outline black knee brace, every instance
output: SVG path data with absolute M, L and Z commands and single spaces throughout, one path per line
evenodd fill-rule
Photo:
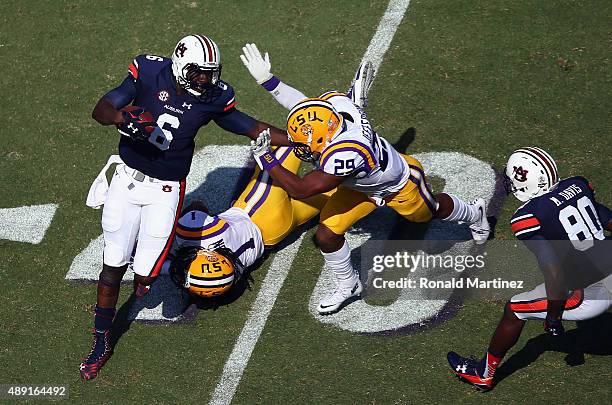
M 118 288 L 127 269 L 127 265 L 119 267 L 115 267 L 109 266 L 104 264 L 101 272 L 99 278 L 99 283 L 107 287 L 112 288 Z

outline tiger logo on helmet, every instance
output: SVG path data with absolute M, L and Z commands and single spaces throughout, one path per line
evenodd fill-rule
M 226 294 L 239 280 L 242 274 L 242 270 L 241 266 L 227 249 L 210 250 L 200 247 L 187 247 L 180 250 L 177 254 L 177 258 L 172 264 L 170 272 L 176 284 L 182 287 L 191 295 L 195 297 L 206 298 L 214 298 Z
M 289 113 L 287 119 L 287 132 L 289 139 L 293 146 L 295 155 L 300 159 L 307 162 L 314 163 L 318 160 L 325 146 L 332 140 L 334 136 L 341 132 L 344 123 L 342 115 L 337 112 L 330 102 L 319 98 L 309 98 L 300 102 L 293 107 Z
M 175 47 L 171 57 L 172 61 L 172 71 L 177 83 L 195 97 L 204 98 L 212 92 L 220 79 L 222 67 L 220 51 L 217 45 L 213 40 L 206 36 L 200 35 L 188 35 L 180 40 Z M 203 84 L 195 80 L 200 73 L 207 73 L 211 75 L 210 83 Z
M 508 194 L 512 193 L 520 202 L 525 202 L 533 198 L 546 193 L 559 182 L 559 178 L 557 166 L 552 157 L 545 150 L 535 147 L 525 147 L 516 150 L 511 154 L 506 165 L 505 176 L 505 187 Z

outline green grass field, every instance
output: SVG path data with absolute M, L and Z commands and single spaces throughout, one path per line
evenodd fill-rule
M 330 89 L 346 89 L 386 9 L 387 1 L 246 1 L 242 2 L 200 1 L 153 2 L 23 1 L 0 1 L 0 76 L 2 123 L 0 134 L 0 209 L 56 203 L 57 210 L 40 244 L 0 239 L 0 384 L 60 384 L 69 386 L 70 401 L 81 403 L 200 403 L 209 401 L 260 289 L 273 256 L 253 274 L 254 284 L 237 301 L 216 310 L 200 310 L 193 320 L 179 324 L 130 322 L 124 317 L 130 308 L 124 305 L 114 331 L 120 334 L 113 356 L 96 380 L 85 383 L 79 378 L 78 365 L 90 350 L 96 284 L 66 281 L 65 276 L 76 256 L 101 234 L 100 213 L 84 205 L 89 186 L 110 154 L 116 153 L 118 133 L 91 120 L 91 110 L 100 96 L 123 80 L 131 60 L 140 53 L 168 55 L 179 38 L 192 32 L 208 35 L 218 43 L 223 56 L 223 79 L 234 86 L 239 109 L 282 128 L 287 112 L 253 81 L 239 59 L 242 45 L 251 41 L 270 53 L 274 73 L 311 97 Z M 500 170 L 514 148 L 530 145 L 543 147 L 556 159 L 562 177 L 581 174 L 594 182 L 599 201 L 612 205 L 612 186 L 608 177 L 612 147 L 611 97 L 612 2 L 592 0 L 451 0 L 412 0 L 384 58 L 370 94 L 368 113 L 378 133 L 395 143 L 409 127 L 417 131 L 408 153 L 461 152 Z M 438 403 L 571 403 L 578 398 L 586 403 L 604 403 L 611 397 L 612 357 L 612 316 L 608 314 L 578 326 L 568 321 L 565 345 L 550 344 L 538 322 L 530 322 L 509 357 L 501 382 L 492 392 L 481 394 L 454 379 L 444 358 L 448 350 L 481 355 L 502 312 L 503 301 L 466 301 L 449 319 L 411 333 L 367 334 L 352 332 L 319 321 L 308 312 L 309 301 L 324 261 L 310 239 L 314 230 L 307 231 L 232 399 L 234 403 Z M 212 124 L 200 130 L 197 146 L 247 144 L 247 139 L 229 134 Z M 513 239 L 508 223 L 518 201 L 498 200 L 496 239 Z M 123 287 L 119 306 L 128 299 L 130 287 Z M 586 344 L 583 359 L 571 349 Z M 440 190 L 444 183 L 436 178 L 433 185 Z

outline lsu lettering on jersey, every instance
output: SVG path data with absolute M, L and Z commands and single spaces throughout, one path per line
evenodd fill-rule
M 179 219 L 176 234 L 176 242 L 178 246 L 199 246 L 212 250 L 223 247 L 232 250 L 245 267 L 251 266 L 264 253 L 264 246 L 261 233 L 259 229 L 244 210 L 234 207 L 216 216 L 210 215 L 203 211 L 197 210 L 192 210 L 186 213 Z
M 514 233 L 519 239 L 529 239 L 537 235 L 548 240 L 571 240 L 576 248 L 580 250 L 581 246 L 587 247 L 590 241 L 604 239 L 603 226 L 610 220 L 600 218 L 601 207 L 595 200 L 594 192 L 590 183 L 583 177 L 576 176 L 562 180 L 551 190 L 547 193 L 532 199 L 518 209 L 511 219 L 511 226 Z
M 177 181 L 184 179 L 188 174 L 195 146 L 194 139 L 199 129 L 211 121 L 229 113 L 236 105 L 233 88 L 227 83 L 219 81 L 209 100 L 203 101 L 186 92 L 178 94 L 171 66 L 171 59 L 152 55 L 138 55 L 130 65 L 128 78 L 134 82 L 135 94 L 131 104 L 139 106 L 150 112 L 160 128 L 163 135 L 149 142 L 139 142 L 125 136 L 121 137 L 119 145 L 120 156 L 127 165 L 157 179 Z M 163 150 L 156 146 L 153 141 L 163 145 Z M 115 105 L 117 109 L 124 105 Z
M 405 159 L 383 138 L 374 131 L 364 111 L 356 105 L 344 93 L 334 92 L 328 92 L 319 96 L 332 104 L 337 111 L 344 116 L 344 125 L 342 131 L 334 137 L 330 143 L 323 149 L 320 160 L 320 170 L 332 175 L 346 177 L 345 186 L 364 193 L 378 202 L 390 194 L 400 191 L 410 179 L 410 168 Z

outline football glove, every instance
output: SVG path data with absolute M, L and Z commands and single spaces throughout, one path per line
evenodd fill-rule
M 259 85 L 264 83 L 273 77 L 271 70 L 271 65 L 268 53 L 266 52 L 263 58 L 255 43 L 254 44 L 246 44 L 242 49 L 243 53 L 240 57 L 243 63 L 247 68 L 249 72 Z
M 118 132 L 131 138 L 136 141 L 144 141 L 148 140 L 151 134 L 157 126 L 156 122 L 154 120 L 152 115 L 141 107 L 137 106 L 127 106 L 121 109 L 121 110 L 124 121 L 125 122 L 117 126 Z
M 270 150 L 271 140 L 270 129 L 268 128 L 260 132 L 260 133 L 256 140 L 251 140 L 251 146 L 250 148 L 254 158 L 258 165 L 262 170 L 269 170 L 273 167 L 277 165 L 279 162 L 271 152 Z
M 564 328 L 562 323 L 560 319 L 552 319 L 546 318 L 544 322 L 544 328 L 545 332 L 554 337 L 564 334 Z

